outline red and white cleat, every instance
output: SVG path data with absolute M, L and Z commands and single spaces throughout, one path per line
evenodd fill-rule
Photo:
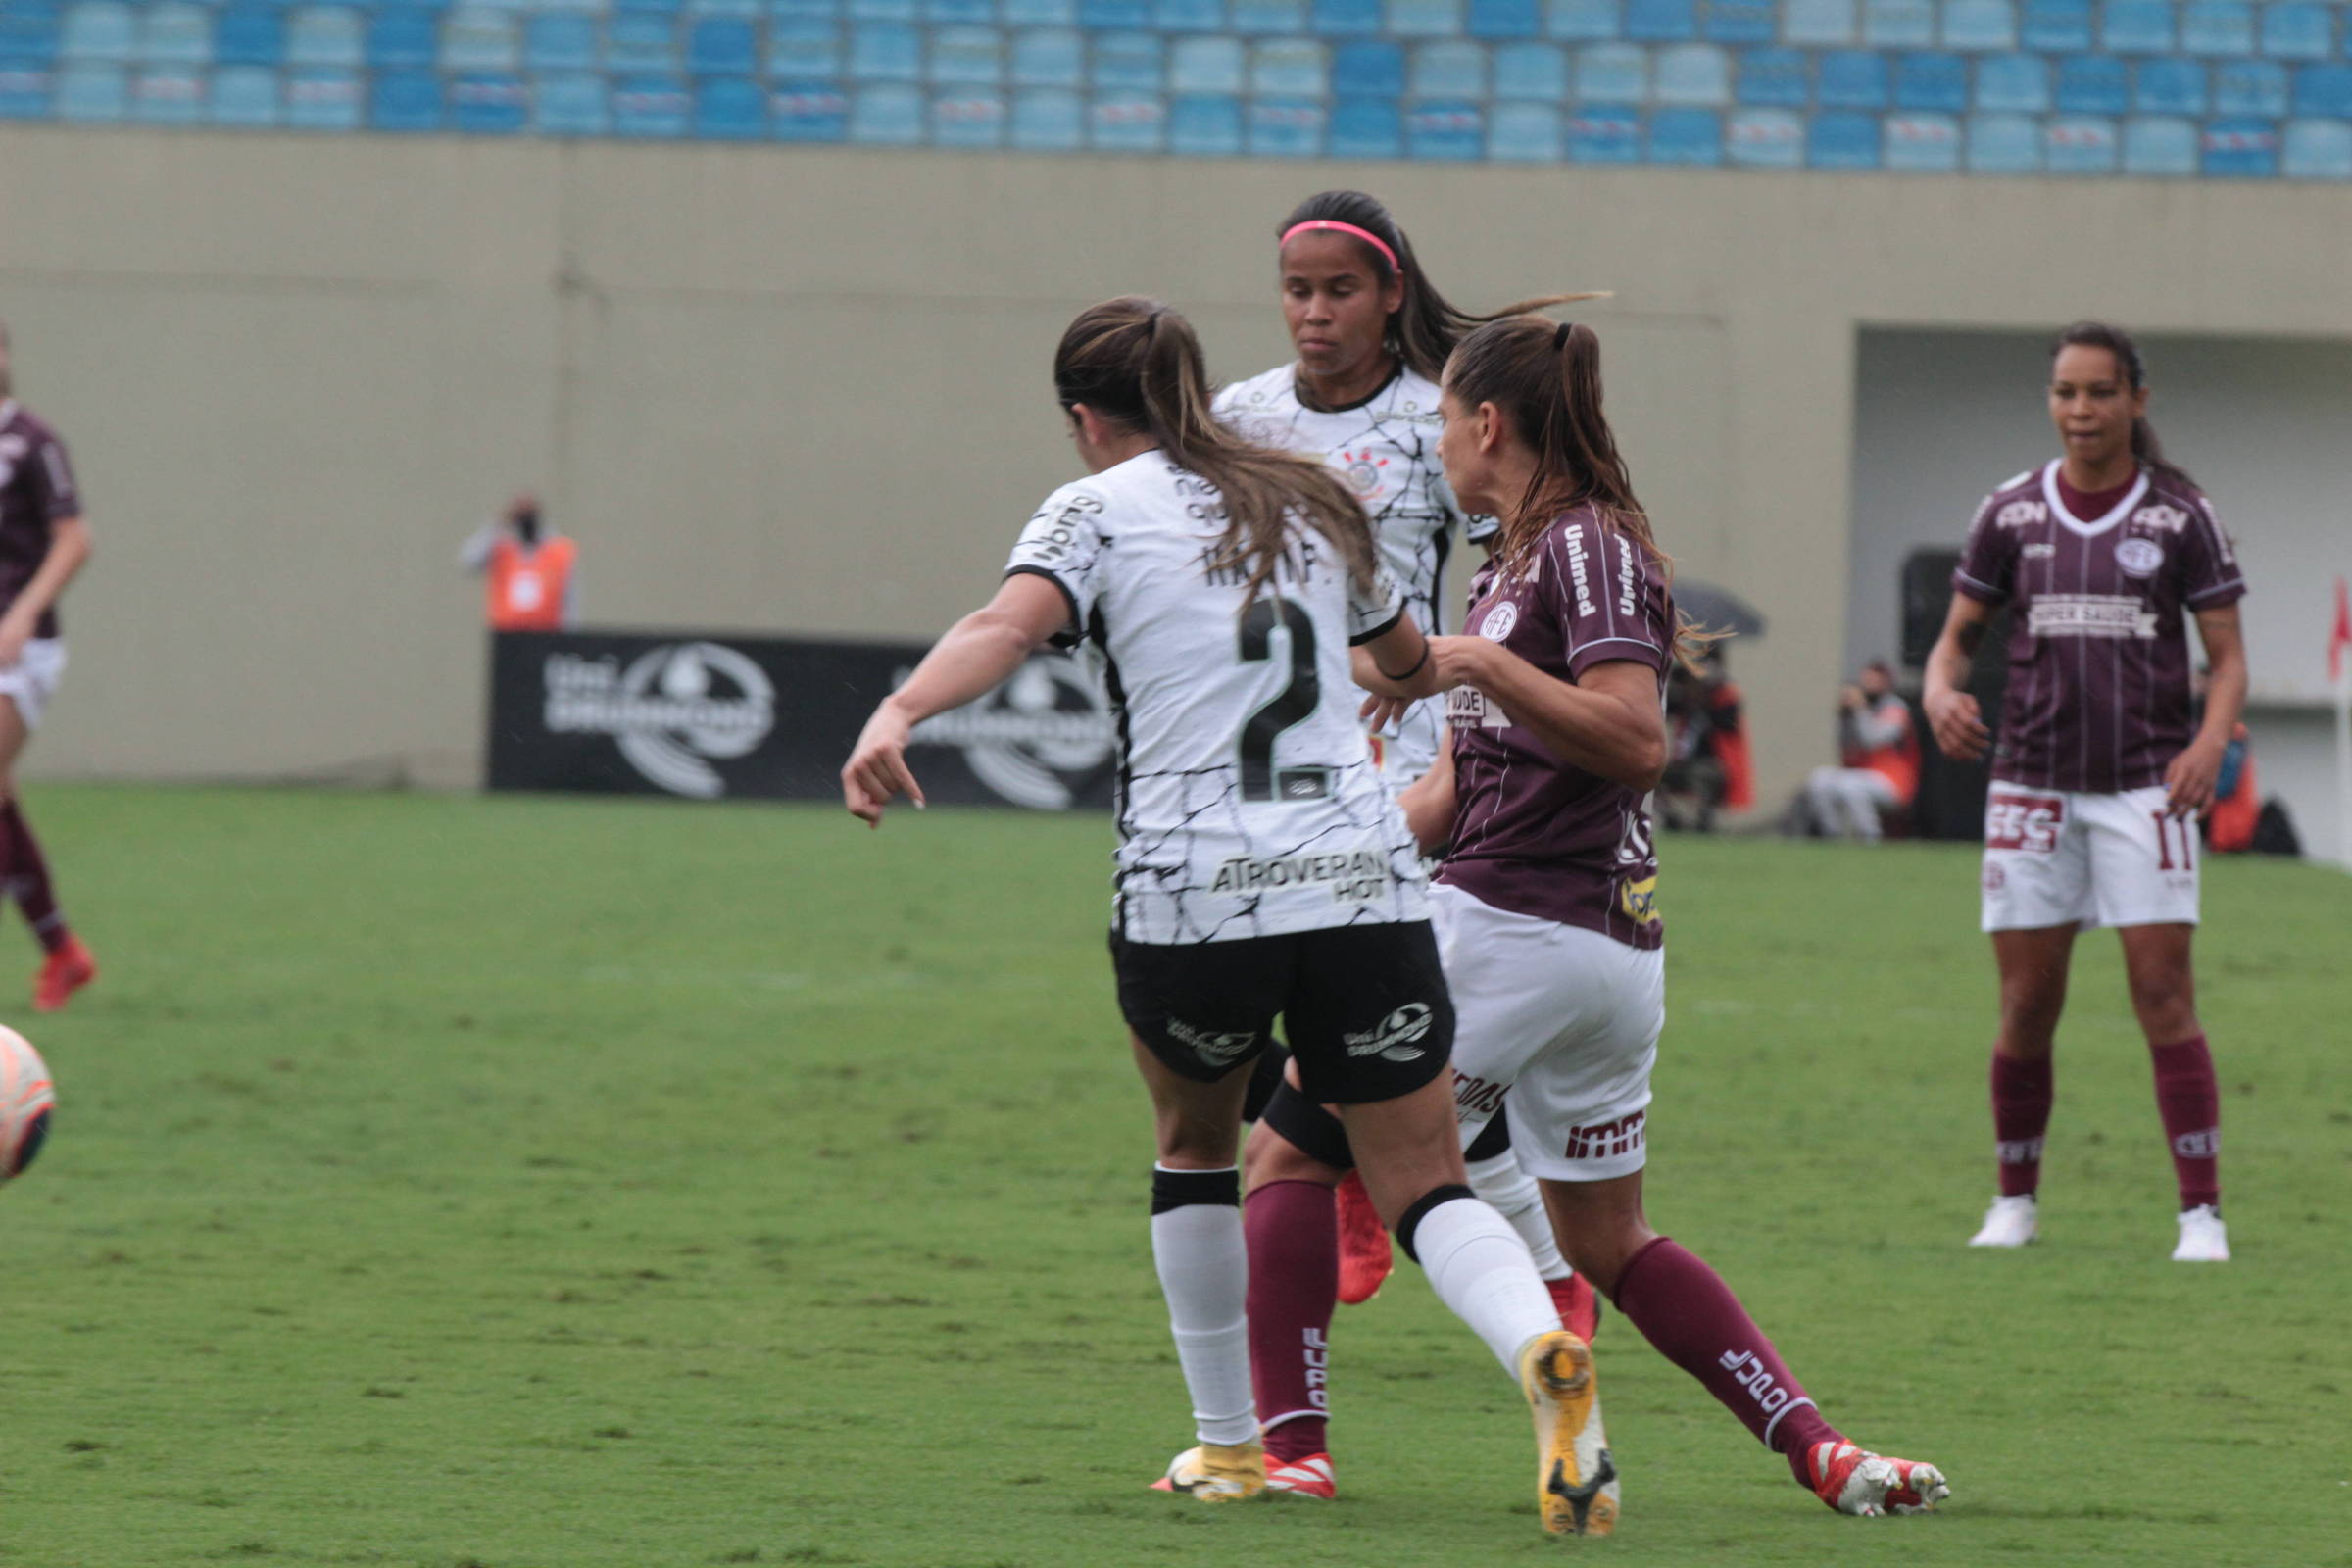
M 1336 1498 L 1336 1479 L 1329 1453 L 1316 1453 L 1292 1462 L 1279 1462 L 1269 1456 L 1265 1490 L 1270 1494 L 1332 1500 Z
M 1929 1512 L 1951 1494 L 1942 1472 L 1930 1463 L 1883 1457 L 1841 1441 L 1818 1443 L 1807 1457 L 1816 1494 L 1835 1511 L 1861 1517 Z
M 36 977 L 33 1004 L 34 1010 L 43 1013 L 61 1010 L 74 992 L 95 981 L 97 973 L 94 957 L 78 938 L 69 936 L 61 947 L 49 954 Z
M 1336 1190 L 1340 1247 L 1339 1299 L 1346 1304 L 1361 1304 L 1374 1297 L 1393 1269 L 1392 1242 L 1356 1171 L 1350 1170 Z
M 1580 1273 L 1563 1280 L 1544 1280 L 1564 1328 L 1589 1344 L 1594 1337 L 1600 1318 L 1599 1298 Z

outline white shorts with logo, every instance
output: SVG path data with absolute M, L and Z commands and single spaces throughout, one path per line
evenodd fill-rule
M 1457 1017 L 1453 1057 L 1458 1117 L 1465 1149 L 1506 1103 L 1514 1152 L 1529 1174 L 1544 1179 L 1587 1183 L 1627 1175 L 1643 1168 L 1651 1073 L 1664 1021 L 1664 952 L 1637 949 L 1593 931 L 1494 908 L 1456 887 L 1440 883 L 1430 889 L 1432 922 Z
M 1995 781 L 1988 792 L 1983 877 L 1982 928 L 1986 932 L 2079 924 L 2083 928 L 2199 921 L 2199 870 L 2196 821 L 2168 815 L 2164 786 L 2150 786 L 2115 794 L 2046 790 Z
M 0 669 L 0 695 L 12 699 L 27 730 L 36 729 L 40 723 L 46 707 L 59 686 L 67 663 L 66 647 L 61 638 L 28 640 L 15 665 Z

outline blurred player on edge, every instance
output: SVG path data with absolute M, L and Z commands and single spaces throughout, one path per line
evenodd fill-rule
M 2148 392 L 2142 361 L 2130 335 L 2110 324 L 2084 320 L 2063 330 L 2055 344 L 2047 399 L 2064 455 L 2007 481 L 1982 503 L 1969 533 L 1946 624 L 1927 665 L 1924 706 L 1938 746 L 1962 760 L 1983 757 L 1990 740 L 1975 698 L 1961 689 L 1996 607 L 2013 606 L 2005 703 L 1986 808 L 1981 925 L 1992 938 L 2000 984 L 2000 1019 L 1990 1069 L 1999 1192 L 1970 1246 L 2015 1248 L 2036 1239 L 2038 1171 L 2053 1100 L 2054 1042 L 2078 930 L 2117 927 L 2133 1008 L 2151 1053 L 2158 1103 L 2179 1185 L 2177 1261 L 2228 1261 L 2230 1249 L 2220 1210 L 2218 1087 L 2207 1040 L 2195 1011 L 2190 941 L 2200 915 L 2196 819 L 2211 808 L 2225 753 L 2241 714 L 2248 679 L 2237 607 L 2246 585 L 2209 501 L 2182 470 L 2166 461 L 2145 416 Z M 2193 728 L 2185 619 L 2193 614 L 2212 670 L 2202 723 Z
M 1588 1348 L 1565 1330 L 1518 1234 L 1465 1186 L 1446 1069 L 1454 1018 L 1427 917 L 1427 887 L 1413 838 L 1365 747 L 1350 671 L 1351 645 L 1409 697 L 1433 692 L 1428 645 L 1379 560 L 1359 505 L 1319 462 L 1240 442 L 1212 417 L 1200 350 L 1185 318 L 1155 302 L 1125 297 L 1087 310 L 1066 329 L 1054 358 L 1055 388 L 1088 477 L 1057 489 L 1025 527 L 995 600 L 951 629 L 870 719 L 843 772 L 846 806 L 873 825 L 896 794 L 922 799 L 903 755 L 914 723 L 984 695 L 1044 643 L 1089 641 L 1102 662 L 1120 735 L 1113 956 L 1119 1003 L 1157 1116 L 1152 1241 L 1200 1441 L 1169 1466 L 1172 1486 L 1207 1502 L 1262 1494 L 1267 1473 L 1251 1390 L 1237 1143 L 1251 1063 L 1281 1017 L 1308 1091 L 1351 1127 L 1374 1200 L 1445 1300 L 1516 1377 L 1537 1417 L 1540 1511 L 1547 1531 L 1582 1529 L 1566 1502 L 1595 1458 L 1596 1407 Z

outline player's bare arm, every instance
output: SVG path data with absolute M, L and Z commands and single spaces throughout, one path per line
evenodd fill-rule
M 1451 744 L 1442 745 L 1430 769 L 1397 795 L 1397 803 L 1423 854 L 1434 854 L 1451 839 L 1457 815 L 1454 759 Z
M 888 802 L 903 793 L 919 808 L 925 799 L 904 757 L 912 728 L 923 720 L 977 699 L 1008 677 L 1034 651 L 1069 625 L 1069 604 L 1053 580 L 1026 571 L 1006 578 L 990 604 L 960 620 L 940 639 L 904 685 L 876 707 L 841 774 L 847 809 L 875 828 Z
M 0 619 L 0 668 L 15 664 L 48 612 L 92 554 L 91 534 L 85 520 L 79 514 L 59 519 L 51 525 L 51 543 L 39 568 Z
M 2196 736 L 2167 767 L 2168 810 L 2178 817 L 2201 816 L 2211 809 L 2226 750 L 2241 716 L 2248 686 L 2248 674 L 2237 604 L 2233 603 L 2195 612 L 2209 667 L 2204 716 Z
M 1965 762 L 1984 757 L 1991 743 L 1991 732 L 1984 721 L 1978 700 L 1964 689 L 1979 648 L 1989 627 L 1994 608 L 1964 594 L 1954 594 L 1943 629 L 1926 663 L 1923 706 L 1936 743 L 1946 756 Z
M 1532 731 L 1557 760 L 1642 793 L 1654 787 L 1665 766 L 1667 746 L 1655 668 L 1634 661 L 1611 661 L 1591 666 L 1573 683 L 1548 675 L 1499 644 L 1483 637 L 1432 638 L 1433 658 L 1445 689 L 1470 685 L 1499 705 L 1512 722 Z

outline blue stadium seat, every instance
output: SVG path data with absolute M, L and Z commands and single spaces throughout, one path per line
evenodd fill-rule
M 397 69 L 377 72 L 369 83 L 368 122 L 369 129 L 391 132 L 430 132 L 443 128 L 443 110 L 440 78 L 436 73 L 420 70 Z
M 1716 166 L 1723 160 L 1723 133 L 1721 117 L 1711 111 L 1668 109 L 1655 112 L 1649 122 L 1648 162 L 1666 165 Z
M 1635 44 L 1593 44 L 1577 51 L 1574 77 L 1576 98 L 1583 104 L 1639 104 L 1647 97 L 1648 52 Z
M 1045 87 L 1076 87 L 1084 78 L 1084 53 L 1081 35 L 1073 29 L 1027 30 L 1015 36 L 1010 70 L 1015 85 Z M 1017 100 L 1014 117 L 1017 127 L 1021 111 Z
M 1492 160 L 1509 162 L 1559 162 L 1566 148 L 1561 109 L 1551 104 L 1518 101 L 1495 104 L 1490 115 L 1487 155 Z
M 2227 57 L 2253 54 L 2256 40 L 2255 7 L 2246 0 L 2191 0 L 2180 9 L 2180 48 L 2192 55 Z
M 222 10 L 217 24 L 214 54 L 218 64 L 278 66 L 285 61 L 285 34 L 282 12 L 259 5 L 233 4 Z
M 2280 172 L 2286 178 L 2344 181 L 2352 179 L 2352 124 L 2340 121 L 2295 120 L 2284 126 Z
M 449 13 L 441 22 L 439 64 L 448 71 L 511 71 L 520 68 L 519 27 L 514 14 L 471 5 Z M 227 18 L 224 14 L 220 46 L 226 59 Z
M 777 140 L 825 143 L 841 142 L 847 135 L 848 100 L 836 82 L 820 79 L 777 80 L 769 95 L 769 120 L 771 133 Z
M 1396 100 L 1392 97 L 1340 97 L 1334 103 L 1328 136 L 1328 155 L 1338 159 L 1392 159 L 1399 156 L 1402 149 L 1402 122 Z
M 1405 114 L 1406 156 L 1418 160 L 1450 161 L 1474 160 L 1483 156 L 1485 143 L 1483 107 L 1474 102 L 1457 100 L 1412 104 Z
M 469 72 L 457 74 L 448 86 L 449 119 L 454 128 L 466 134 L 515 135 L 523 129 L 528 120 L 529 93 L 521 75 L 503 72 Z
M 1796 168 L 1804 161 L 1807 147 L 1806 119 L 1787 109 L 1760 107 L 1736 110 L 1727 121 L 1726 145 L 1729 162 L 1745 167 Z M 1840 117 L 1819 116 L 1813 122 L 1816 136 L 1823 121 L 1837 122 Z M 1842 117 L 1864 119 L 1875 126 L 1876 121 L 1870 117 Z
M 365 14 L 356 8 L 340 5 L 312 5 L 298 9 L 289 14 L 285 45 L 287 61 L 294 65 L 355 70 L 365 62 Z
M 1415 46 L 1411 56 L 1408 90 L 1415 98 L 1485 97 L 1489 91 L 1489 62 L 1485 46 L 1466 40 L 1426 42 Z
M 1235 32 L 1250 35 L 1297 35 L 1306 31 L 1308 23 L 1306 0 L 1231 0 L 1231 27 Z M 1152 132 L 1155 138 L 1158 133 L 1156 128 Z
M 362 129 L 367 106 L 365 79 L 360 72 L 330 68 L 296 68 L 283 74 L 284 123 L 291 128 L 319 131 L 348 132 Z M 264 68 L 225 68 L 215 76 L 217 81 L 230 70 L 260 72 Z
M 125 71 L 117 65 L 94 62 L 74 62 L 63 64 L 54 77 L 54 113 L 58 119 L 77 122 L 110 122 L 123 120 L 128 114 L 128 82 Z
M 1078 22 L 1082 27 L 1092 30 L 1136 30 L 1149 26 L 1151 20 L 1146 0 L 1078 0 Z
M 1541 0 L 1470 0 L 1465 29 L 1470 36 L 1488 40 L 1526 39 L 1538 37 L 1544 31 Z
M 50 0 L 0 0 L 0 67 L 36 65 L 45 66 L 58 59 L 59 47 L 60 8 Z M 44 97 L 39 115 L 45 117 L 48 109 Z M 24 91 L 23 85 L 11 90 Z
M 933 28 L 930 36 L 929 80 L 941 84 L 995 86 L 1004 82 L 1005 70 L 1003 36 L 995 27 L 957 25 Z
M 1224 0 L 1152 0 L 1153 25 L 1166 32 L 1224 32 L 1227 28 Z
M 2129 104 L 2130 74 L 2125 63 L 2116 57 L 2084 55 L 2060 58 L 2054 103 L 2063 113 L 2101 116 L 2125 114 Z
M 997 10 L 994 0 L 923 0 L 922 15 L 925 22 L 934 25 L 986 24 L 996 23 Z
M 790 20 L 771 23 L 767 35 L 766 74 L 773 80 L 832 80 L 843 71 L 844 55 L 840 32 L 833 24 L 821 21 Z
M 1171 100 L 1167 133 L 1168 151 L 1181 155 L 1211 157 L 1237 156 L 1244 150 L 1242 99 L 1231 93 L 1187 93 Z
M 2120 54 L 2166 54 L 2174 48 L 2174 14 L 2169 0 L 2107 0 L 2102 10 L 2101 48 Z M 2127 165 L 2131 155 L 2127 146 Z
M 2021 40 L 2025 48 L 2049 54 L 2088 51 L 2093 45 L 2093 11 L 2091 0 L 2025 0 L 2021 18 Z
M 1145 32 L 1115 32 L 1097 35 L 1093 40 L 1090 82 L 1098 91 L 1108 90 L 1155 93 L 1163 88 L 1165 77 L 1165 50 L 1159 34 Z
M 1959 122 L 1955 116 L 1934 113 L 1895 113 L 1885 118 L 1882 124 L 1882 161 L 1886 170 L 1910 172 L 1947 172 L 1959 169 L 1962 139 Z
M 1432 38 L 1460 36 L 1464 28 L 1463 0 L 1386 0 L 1387 30 L 1394 36 Z
M 1239 94 L 1244 88 L 1246 55 L 1240 40 L 1229 35 L 1180 37 L 1174 43 L 1169 56 L 1169 88 L 1177 94 Z M 1178 122 L 1186 112 L 1180 105 L 1171 106 L 1170 132 L 1171 146 L 1178 138 Z
M 1825 109 L 1883 110 L 1888 104 L 1888 74 L 1885 56 L 1874 51 L 1842 50 L 1820 53 L 1816 62 L 1818 104 Z M 1776 103 L 1802 102 L 1801 96 L 1795 99 L 1773 99 Z
M 1863 0 L 1863 41 L 1874 48 L 1929 48 L 1936 43 L 1936 20 L 1933 0 Z
M 1638 164 L 1642 155 L 1642 118 L 1632 109 L 1579 106 L 1566 120 L 1567 154 L 1573 162 L 1592 164 Z
M 2047 62 L 2038 55 L 2011 54 L 1989 56 L 1977 61 L 1975 106 L 1982 113 L 2037 114 L 2047 112 L 2051 104 L 2050 74 Z
M 50 119 L 55 82 L 55 73 L 47 63 L 36 59 L 0 57 L 0 121 Z
M 1494 55 L 1494 91 L 1496 98 L 1550 102 L 1562 101 L 1568 93 L 1568 70 L 1565 52 L 1557 46 L 1544 43 L 1511 43 L 1498 46 Z
M 1014 94 L 1008 141 L 1013 148 L 1036 151 L 1074 151 L 1084 143 L 1084 108 L 1077 93 L 1062 88 L 1030 88 Z M 1236 139 L 1238 145 L 1238 117 Z
M 1248 115 L 1248 151 L 1254 156 L 1302 158 L 1319 156 L 1324 143 L 1326 112 L 1321 100 L 1297 97 L 1258 98 L 1250 107 Z
M 1725 107 L 1732 101 L 1730 57 L 1725 50 L 1713 44 L 1695 43 L 1669 46 L 1656 52 L 1652 100 L 1659 105 L 1682 107 Z
M 203 76 L 187 66 L 167 66 L 142 70 L 132 80 L 130 87 L 130 118 L 140 122 L 178 125 L 193 124 L 202 118 L 204 103 Z
M 277 126 L 283 120 L 278 74 L 262 67 L 237 67 L 216 70 L 211 79 L 207 113 L 211 124 L 239 128 L 262 128 Z
M 147 7 L 140 15 L 137 30 L 136 59 L 147 65 L 202 65 L 211 63 L 213 16 L 209 8 L 182 0 L 168 0 Z
M 910 82 L 919 79 L 921 65 L 921 34 L 915 27 L 902 24 L 877 23 L 856 25 L 851 32 L 850 76 L 862 81 Z M 853 137 L 859 111 L 852 106 Z M 876 114 L 896 115 L 897 109 L 876 109 Z M 896 99 L 877 101 L 895 105 Z M 921 116 L 918 109 L 915 117 L 919 124 Z
M 1344 96 L 1351 95 L 1393 97 L 1403 93 L 1405 69 L 1403 51 L 1400 45 L 1385 41 L 1351 41 L 1339 44 L 1334 51 L 1332 73 L 1334 93 Z
M 531 72 L 574 72 L 592 70 L 600 63 L 594 20 L 582 13 L 542 13 L 527 18 L 524 27 L 522 64 Z
M 2177 57 L 2162 57 L 2139 61 L 2134 71 L 2133 109 L 2140 115 L 2202 115 L 2207 103 L 2207 86 L 2204 67 L 2195 62 Z
M 680 64 L 677 18 L 660 13 L 615 11 L 605 22 L 605 60 L 612 72 L 661 74 L 676 71 Z M 916 29 L 905 24 L 872 24 L 856 29 L 858 34 L 888 30 L 901 40 L 906 54 L 912 59 L 916 49 Z M 615 99 L 616 122 L 620 111 Z
M 2294 75 L 2293 107 L 2296 115 L 2352 119 L 2352 66 L 2338 65 L 2299 67 Z
M 1815 47 L 1840 47 L 1858 42 L 1856 0 L 1784 0 L 1782 37 L 1788 44 Z
M 1574 41 L 1597 41 L 1618 39 L 1623 34 L 1623 14 L 1621 0 L 1546 0 L 1545 30 L 1550 37 Z
M 1968 100 L 1968 67 L 1964 57 L 1944 52 L 1915 51 L 1896 57 L 1893 81 L 1893 102 L 1898 110 L 1936 113 L 1957 113 L 1966 109 Z
M 2244 59 L 2222 62 L 2213 69 L 2214 114 L 2225 117 L 2282 118 L 2288 113 L 2289 92 L 2286 67 L 2276 61 Z
M 129 61 L 135 53 L 136 41 L 131 8 L 118 0 L 82 0 L 65 7 L 59 16 L 59 58 L 67 62 L 117 63 Z M 112 101 L 112 88 L 89 76 L 90 86 L 77 88 L 84 102 L 101 106 Z M 118 114 L 94 114 L 80 118 L 121 118 Z M 65 84 L 61 81 L 60 114 L 65 115 L 63 93 Z M 122 103 L 127 108 L 127 90 L 125 86 Z
M 438 55 L 437 21 L 429 11 L 411 7 L 393 7 L 373 12 L 368 21 L 366 47 L 367 65 L 377 71 L 420 68 L 434 64 Z
M 2199 139 L 2195 123 L 2183 119 L 2135 118 L 2125 122 L 2121 168 L 2126 174 L 2181 177 L 2193 176 L 2198 167 Z
M 2235 118 L 2215 119 L 2205 126 L 2202 138 L 2202 171 L 2207 176 L 2243 178 L 2275 178 L 2278 173 L 2279 134 L 2276 123 L 2267 120 Z
M 656 139 L 684 137 L 690 121 L 691 98 L 682 79 L 670 74 L 647 73 L 613 77 L 611 96 L 614 133 L 621 137 Z M 903 93 L 910 104 L 915 102 L 912 88 L 887 87 L 867 91 Z
M 1384 9 L 1381 0 L 1311 0 L 1311 30 L 1318 35 L 1328 37 L 1376 36 L 1382 32 L 1384 24 Z
M 1773 0 L 1714 0 L 1707 8 L 1705 35 L 1709 40 L 1722 44 L 1742 45 L 1772 43 L 1778 38 L 1778 12 Z M 1657 139 L 1653 125 L 1651 141 L 1654 159 Z M 1719 130 L 1715 145 L 1720 146 Z M 1685 159 L 1669 161 L 1690 162 Z
M 690 19 L 723 16 L 757 21 L 766 12 L 763 0 L 684 0 L 683 12 Z M 975 0 L 924 0 L 926 20 L 941 20 L 936 13 L 941 6 L 969 5 Z M 555 0 L 555 4 L 569 9 L 592 9 L 592 4 L 583 4 L 581 0 Z M 535 0 L 523 0 L 524 4 L 533 4 Z M 536 0 L 543 8 L 546 0 Z
M 2042 167 L 2041 133 L 2038 121 L 2030 115 L 1990 114 L 1972 117 L 1967 125 L 1966 165 L 1970 172 L 1988 174 L 2022 174 L 2039 172 Z
M 535 134 L 562 137 L 605 136 L 612 132 L 611 107 L 606 80 L 601 74 L 565 70 L 536 78 L 532 96 L 531 128 Z
M 918 0 L 843 0 L 847 17 L 854 22 L 890 22 L 912 23 L 918 20 L 919 14 Z
M 1736 84 L 1736 101 L 1746 107 L 1802 107 L 1808 103 L 1811 91 L 1807 56 L 1793 49 L 1762 48 L 1744 51 L 1739 63 Z
M 637 12 L 668 16 L 674 21 L 683 8 L 683 0 L 605 0 L 609 9 L 617 13 Z M 890 3 L 911 7 L 913 0 L 890 0 Z M 497 0 L 497 3 L 515 4 L 518 0 Z M 853 4 L 872 3 L 872 0 L 852 0 Z
M 2096 117 L 2056 117 L 2045 122 L 2043 135 L 2045 172 L 2055 174 L 2101 175 L 2114 172 L 2120 144 L 2115 121 Z
M 759 83 L 748 76 L 712 75 L 698 80 L 695 84 L 690 128 L 694 137 L 717 140 L 767 139 L 768 129 L 765 93 Z
M 1634 40 L 1648 42 L 1677 42 L 1694 39 L 1697 35 L 1696 7 L 1692 0 L 1627 0 L 1624 36 Z
M 2017 48 L 2018 17 L 2013 0 L 1944 0 L 1942 38 L 1944 48 L 1976 53 L 2006 52 Z
M 930 104 L 930 141 L 937 146 L 971 148 L 1002 146 L 1008 127 L 1008 107 L 1003 94 L 989 87 L 965 86 L 936 90 Z
M 1321 97 L 1329 91 L 1330 68 L 1324 45 L 1309 39 L 1272 39 L 1254 44 L 1250 51 L 1250 90 L 1258 95 Z
M 1017 26 L 1070 26 L 1076 24 L 1076 0 L 1003 0 L 1002 14 L 1004 24 Z
M 744 19 L 726 16 L 703 17 L 690 24 L 687 41 L 686 70 L 697 75 L 727 76 L 750 76 L 759 67 L 755 24 Z M 762 110 L 760 136 L 764 140 L 764 114 Z M 702 114 L 699 96 L 696 114 Z M 957 29 L 948 28 L 940 31 L 953 32 Z
M 1128 92 L 1098 93 L 1091 104 L 1087 116 L 1089 144 L 1097 150 L 1125 152 L 1157 152 L 1164 143 L 1166 124 L 1166 104 L 1155 95 Z
M 2261 51 L 2271 58 L 2306 61 L 2323 61 L 2333 55 L 2335 44 L 2335 8 L 2316 0 L 2284 0 L 2263 8 Z
M 1880 119 L 1877 115 L 1833 110 L 1814 116 L 1807 128 L 1804 160 L 1809 167 L 1825 169 L 1877 169 L 1881 162 Z

